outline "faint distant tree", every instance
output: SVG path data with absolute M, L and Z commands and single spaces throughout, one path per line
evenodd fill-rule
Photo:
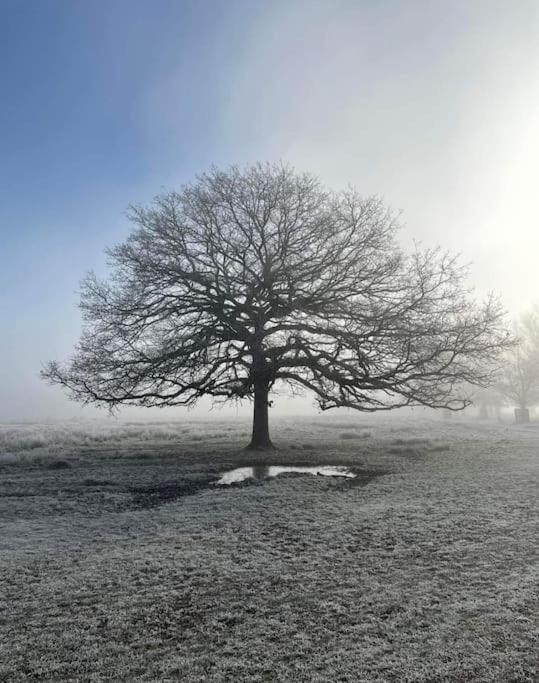
M 537 307 L 523 316 L 514 324 L 517 343 L 506 355 L 504 361 L 500 379 L 497 386 L 502 395 L 511 401 L 516 407 L 515 414 L 517 422 L 529 422 L 529 408 L 539 402 L 539 310 Z
M 501 416 L 501 410 L 504 400 L 497 387 L 494 386 L 483 388 L 472 388 L 472 399 L 474 404 L 478 409 L 478 417 L 482 419 L 487 419 L 492 416 L 496 416 L 499 420 Z
M 129 215 L 135 227 L 126 242 L 109 250 L 111 277 L 103 282 L 90 273 L 82 285 L 83 334 L 72 359 L 66 366 L 51 361 L 41 373 L 48 381 L 65 386 L 75 400 L 104 405 L 191 406 L 203 395 L 219 400 L 252 399 L 254 408 L 251 448 L 271 448 L 268 420 L 271 393 L 280 384 L 312 391 L 322 411 L 341 406 L 369 412 L 418 405 L 458 410 L 471 403 L 463 385 L 487 385 L 492 378 L 494 362 L 510 343 L 499 304 L 492 296 L 479 306 L 470 297 L 464 281 L 466 273 L 453 257 L 436 249 L 405 255 L 395 241 L 396 219 L 378 198 L 363 199 L 352 190 L 338 193 L 325 190 L 317 179 L 282 166 L 256 165 L 246 169 L 211 170 L 180 190 L 157 197 L 149 208 L 133 207 Z

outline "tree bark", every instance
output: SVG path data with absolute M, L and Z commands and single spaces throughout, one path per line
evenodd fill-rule
M 271 441 L 269 433 L 269 404 L 268 400 L 269 390 L 269 383 L 265 377 L 255 377 L 253 425 L 251 442 L 246 449 L 260 450 L 273 449 L 274 447 Z

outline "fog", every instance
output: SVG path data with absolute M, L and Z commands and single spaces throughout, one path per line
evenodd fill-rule
M 106 272 L 103 248 L 124 239 L 130 228 L 122 213 L 130 202 L 148 202 L 158 191 L 178 186 L 209 165 L 281 160 L 320 176 L 331 188 L 354 186 L 365 195 L 376 194 L 402 213 L 401 240 L 404 246 L 441 244 L 471 263 L 471 281 L 480 297 L 497 290 L 510 314 L 517 315 L 538 301 L 539 210 L 535 197 L 539 167 L 539 7 L 536 2 L 325 2 L 228 3 L 212 17 L 197 5 L 178 3 L 175 11 L 159 3 L 132 5 L 126 18 L 111 13 L 105 22 L 106 5 L 69 11 L 72 32 L 60 39 L 64 52 L 42 53 L 54 32 L 27 53 L 23 64 L 12 58 L 2 80 L 3 97 L 10 105 L 1 116 L 5 164 L 0 214 L 0 314 L 3 322 L 0 343 L 0 420 L 90 417 L 97 411 L 71 404 L 59 389 L 46 386 L 37 376 L 43 362 L 67 358 L 77 340 L 81 320 L 76 307 L 78 282 L 89 269 Z M 39 27 L 38 11 L 32 16 L 8 15 L 5 31 L 18 31 L 16 54 Z M 314 412 L 312 396 L 298 398 L 275 397 L 276 414 Z M 54 86 L 44 94 L 33 81 L 21 87 L 31 65 L 58 71 Z M 121 25 L 125 51 L 100 53 L 101 41 Z M 147 40 L 152 46 L 151 68 L 144 69 L 142 56 L 131 62 L 128 56 Z M 122 416 L 181 416 L 181 409 L 163 411 L 128 409 Z M 244 415 L 251 407 L 230 406 L 219 415 Z M 202 402 L 190 416 L 209 416 L 210 402 Z M 70 77 L 62 77 L 66 54 L 70 59 Z M 131 92 L 114 87 L 119 82 L 136 84 Z M 197 27 L 197 41 L 185 34 L 191 24 Z M 167 29 L 162 40 L 154 40 L 162 24 Z M 74 94 L 75 108 L 63 107 Z M 95 109 L 100 98 L 110 109 Z M 88 88 L 93 102 L 82 97 Z M 29 100 L 35 115 L 28 117 Z

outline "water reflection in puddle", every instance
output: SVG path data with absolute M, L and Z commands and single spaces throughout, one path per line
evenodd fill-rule
M 252 479 L 255 480 L 261 480 L 274 477 L 284 473 L 297 473 L 324 476 L 353 478 L 357 476 L 349 468 L 342 466 L 255 466 L 251 467 L 239 467 L 224 473 L 220 479 L 216 482 L 219 485 L 228 485 Z

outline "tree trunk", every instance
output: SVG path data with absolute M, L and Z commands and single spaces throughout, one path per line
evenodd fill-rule
M 515 422 L 518 424 L 526 424 L 530 422 L 530 418 L 529 409 L 523 407 L 515 408 Z
M 266 378 L 255 378 L 253 424 L 251 441 L 247 449 L 264 450 L 274 448 L 269 435 L 269 405 L 268 401 L 269 385 Z

